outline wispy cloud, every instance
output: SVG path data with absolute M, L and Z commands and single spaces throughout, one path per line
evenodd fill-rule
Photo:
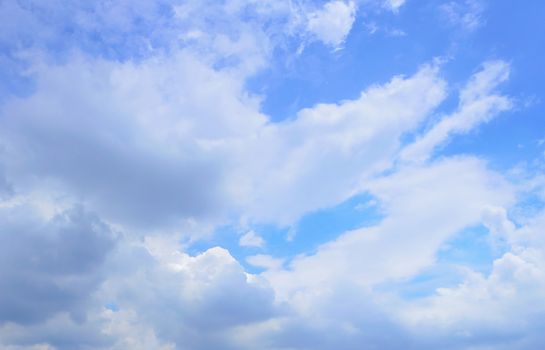
M 465 0 L 463 1 L 453 1 L 443 4 L 440 8 L 443 14 L 452 25 L 458 26 L 467 31 L 472 31 L 480 27 L 486 22 L 483 16 L 483 14 L 485 7 L 482 0 Z

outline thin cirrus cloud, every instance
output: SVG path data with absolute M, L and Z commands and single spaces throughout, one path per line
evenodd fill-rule
M 466 31 L 473 31 L 483 25 L 484 20 L 483 15 L 485 4 L 482 0 L 466 0 L 464 1 L 455 1 L 447 2 L 441 5 L 440 9 L 443 15 L 450 24 L 458 27 Z
M 99 2 L 91 4 L 4 1 L 0 4 L 3 77 L 0 111 L 0 347 L 8 349 L 169 349 L 432 349 L 533 349 L 543 342 L 545 270 L 542 200 L 539 160 L 513 169 L 481 151 L 457 152 L 456 146 L 470 135 L 491 142 L 486 126 L 512 122 L 506 115 L 522 111 L 509 84 L 521 67 L 493 55 L 480 54 L 453 70 L 457 55 L 447 61 L 436 58 L 446 53 L 432 46 L 408 26 L 405 37 L 369 36 L 357 19 L 391 28 L 406 25 L 399 20 L 434 7 L 432 12 L 445 14 L 476 32 L 486 23 L 482 6 L 474 18 L 461 12 L 475 2 L 446 2 L 421 8 L 411 1 L 201 1 L 149 2 Z M 285 80 L 305 87 L 297 112 L 276 120 L 263 111 L 263 100 L 294 91 L 274 91 Z M 332 209 L 348 211 L 336 217 L 358 223 L 353 229 L 339 232 L 314 224 L 311 232 L 298 232 L 300 220 Z M 353 73 L 339 86 L 333 77 L 320 81 L 297 62 L 323 64 L 324 74 L 344 74 L 342 67 L 353 66 Z M 341 209 L 362 193 L 369 197 L 381 218 L 366 222 L 366 210 Z M 320 83 L 342 91 L 343 99 L 332 99 L 317 92 Z M 409 297 L 406 289 L 426 278 L 429 288 Z M 467 257 L 477 245 L 490 247 L 490 256 Z M 447 279 L 432 279 L 425 272 L 446 267 Z M 417 54 L 407 48 L 417 42 L 434 55 Z M 376 66 L 377 73 L 355 74 L 367 64 Z M 364 49 L 375 45 L 388 47 L 388 53 Z M 278 235 L 284 230 L 293 233 L 288 241 Z M 485 269 L 475 267 L 474 260 L 485 260 Z M 450 248 L 451 261 L 440 255 Z M 465 231 L 468 241 L 455 241 Z M 286 76 L 275 70 L 284 65 Z

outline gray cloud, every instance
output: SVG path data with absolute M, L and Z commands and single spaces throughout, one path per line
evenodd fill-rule
M 61 312 L 69 313 L 75 320 L 85 320 L 86 303 L 104 278 L 102 268 L 103 264 L 115 241 L 109 228 L 96 217 L 79 208 L 73 209 L 56 216 L 50 220 L 45 222 L 40 219 L 26 206 L 12 208 L 2 208 L 0 214 L 0 323 L 33 324 L 44 321 Z
M 145 65 L 132 72 L 131 66 L 120 66 L 103 62 L 93 66 L 83 63 L 46 72 L 38 78 L 40 90 L 30 98 L 10 100 L 3 108 L 1 133 L 6 151 L 2 155 L 9 169 L 8 178 L 17 179 L 12 187 L 22 193 L 43 188 L 44 180 L 49 182 L 48 190 L 68 193 L 78 201 L 85 202 L 104 217 L 142 230 L 167 226 L 189 217 L 204 217 L 216 214 L 223 205 L 222 173 L 224 164 L 217 156 L 212 156 L 198 148 L 187 134 L 177 136 L 174 124 L 183 122 L 204 110 L 193 102 L 185 104 L 186 110 L 170 113 L 163 119 L 155 114 L 157 110 L 173 108 L 164 100 L 170 97 L 151 95 L 154 88 L 189 89 L 191 84 L 188 80 L 178 86 L 164 87 L 166 70 L 157 77 L 145 78 L 151 73 Z M 124 97 L 124 79 L 138 79 L 136 85 L 129 87 L 140 91 L 131 91 Z M 245 107 L 235 96 L 227 102 L 235 105 L 235 110 Z M 207 113 L 223 113 L 212 106 Z M 153 123 L 161 124 L 155 129 Z
M 340 349 L 345 350 L 368 349 L 416 349 L 414 340 L 404 327 L 392 315 L 388 314 L 387 309 L 374 300 L 376 296 L 351 283 L 337 284 L 323 298 L 313 301 L 313 309 L 299 314 L 289 319 L 280 329 L 272 330 L 264 337 L 272 344 L 271 348 L 288 349 Z
M 10 181 L 9 182 L 6 176 L 4 167 L 2 163 L 0 163 L 0 200 L 3 200 L 8 198 L 12 196 L 14 193 L 13 187 Z
M 113 276 L 107 284 L 107 293 L 118 302 L 120 312 L 132 310 L 139 316 L 135 324 L 143 324 L 152 328 L 159 339 L 166 343 L 175 343 L 178 349 L 207 349 L 212 348 L 225 349 L 238 348 L 236 338 L 233 334 L 234 329 L 268 320 L 284 311 L 274 304 L 274 291 L 262 280 L 249 281 L 244 269 L 222 248 L 213 248 L 197 256 L 191 257 L 174 249 L 168 255 L 177 257 L 171 261 L 157 261 L 140 249 L 127 250 L 119 257 L 118 264 L 132 267 L 132 271 L 125 271 L 123 276 Z M 123 336 L 118 340 L 123 341 Z

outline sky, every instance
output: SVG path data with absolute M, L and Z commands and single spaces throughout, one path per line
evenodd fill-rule
M 368 349 L 535 350 L 545 345 L 545 68 L 545 2 L 496 0 L 117 0 L 0 0 L 0 348 L 8 350 L 201 350 L 333 350 Z

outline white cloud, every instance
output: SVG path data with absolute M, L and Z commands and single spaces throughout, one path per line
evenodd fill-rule
M 406 0 L 384 0 L 384 5 L 388 8 L 395 12 L 399 10 L 399 8 L 405 4 Z
M 136 63 L 115 63 L 78 58 L 64 66 L 40 66 L 36 67 L 37 91 L 31 97 L 14 99 L 5 104 L 2 115 L 19 116 L 7 119 L 1 132 L 5 150 L 6 177 L 18 191 L 34 190 L 41 183 L 31 174 L 38 174 L 52 183 L 47 190 L 66 194 L 71 193 L 105 218 L 134 228 L 173 227 L 189 220 L 221 220 L 227 211 L 235 209 L 251 221 L 265 221 L 288 225 L 306 212 L 336 204 L 357 192 L 364 178 L 387 168 L 399 146 L 400 135 L 416 127 L 445 97 L 445 83 L 439 77 L 437 67 L 424 66 L 412 77 L 396 77 L 386 84 L 367 89 L 357 99 L 336 104 L 323 104 L 301 111 L 295 120 L 267 124 L 267 118 L 259 112 L 259 101 L 243 92 L 243 81 L 228 70 L 214 70 L 184 51 L 172 59 L 151 59 Z
M 2 155 L 7 179 L 19 194 L 39 193 L 46 180 L 48 198 L 70 198 L 69 202 L 82 202 L 128 235 L 143 234 L 142 224 L 164 233 L 163 225 L 188 230 L 195 226 L 179 224 L 195 218 L 206 225 L 214 215 L 223 216 L 213 202 L 229 203 L 251 221 L 267 220 L 278 223 L 291 223 L 305 212 L 333 204 L 361 189 L 361 182 L 388 167 L 392 156 L 399 148 L 399 137 L 419 124 L 443 99 L 445 87 L 436 67 L 424 66 L 411 77 L 396 77 L 386 84 L 366 89 L 358 99 L 337 104 L 321 105 L 301 111 L 296 120 L 272 124 L 258 111 L 257 101 L 243 93 L 242 82 L 229 72 L 211 69 L 183 51 L 175 60 L 161 59 L 145 60 L 140 63 L 113 63 L 79 58 L 65 66 L 37 66 L 37 89 L 34 95 L 9 101 L 2 110 L 7 115 L 20 117 L 7 119 L 2 132 L 5 151 Z M 123 246 L 111 259 L 110 274 L 87 311 L 88 326 L 78 326 L 63 315 L 32 328 L 4 328 L 4 334 L 18 335 L 6 339 L 11 343 L 23 341 L 33 334 L 36 342 L 52 342 L 52 329 L 61 328 L 72 334 L 84 332 L 90 341 L 105 329 L 110 329 L 111 342 L 128 345 L 137 342 L 156 347 L 186 344 L 194 349 L 215 347 L 219 344 L 236 343 L 236 332 L 228 329 L 249 327 L 274 318 L 278 311 L 273 291 L 261 277 L 248 275 L 226 250 L 215 248 L 195 257 L 176 251 L 176 239 L 166 243 L 149 238 L 145 246 L 149 253 L 133 248 L 129 241 L 122 241 Z M 248 262 L 264 267 L 281 269 L 281 262 L 273 258 L 253 257 Z M 97 304 L 115 301 L 123 314 L 100 313 Z M 198 203 L 203 203 L 201 219 L 193 210 Z M 127 324 L 139 334 L 129 333 L 121 324 Z M 183 80 L 190 71 L 193 80 Z M 108 341 L 98 337 L 92 341 Z M 40 180 L 31 174 L 41 174 Z
M 58 350 L 85 348 L 119 350 L 130 348 L 135 350 L 154 349 L 163 350 L 186 349 L 250 349 L 256 344 L 239 344 L 236 330 L 249 324 L 256 324 L 274 317 L 283 311 L 274 304 L 274 293 L 262 278 L 247 274 L 235 259 L 224 249 L 215 247 L 195 256 L 186 255 L 169 238 L 149 237 L 143 242 L 125 235 L 119 238 L 118 244 L 103 265 L 109 272 L 105 281 L 100 280 L 92 281 L 99 286 L 86 292 L 87 302 L 76 305 L 80 308 L 67 311 L 83 313 L 77 317 L 61 310 L 41 322 L 22 323 L 15 319 L 24 317 L 27 313 L 14 314 L 11 322 L 0 321 L 0 347 L 3 349 L 13 345 L 15 349 L 29 350 L 38 344 L 44 344 Z M 44 281 L 54 278 L 50 283 L 58 284 L 61 294 L 65 284 L 73 283 L 72 290 L 81 287 L 79 282 L 89 276 L 84 275 L 62 279 L 44 273 Z M 36 308 L 33 312 L 40 313 L 39 304 L 46 301 L 41 293 L 56 290 L 52 288 L 42 290 L 38 284 L 33 291 L 34 299 L 23 300 Z M 22 304 L 15 300 L 10 308 L 3 307 L 0 313 L 3 317 Z M 3 289 L 3 295 L 19 285 L 12 280 L 7 280 L 14 285 Z M 66 304 L 73 301 L 70 294 L 63 294 L 68 299 L 59 301 Z M 51 294 L 52 307 L 58 302 Z M 43 280 L 36 276 L 30 281 L 39 282 Z M 46 249 L 42 255 L 46 256 L 53 251 Z M 90 246 L 81 245 L 82 250 Z M 26 258 L 34 255 L 20 255 Z M 44 264 L 51 264 L 43 259 Z
M 294 258 L 287 270 L 266 272 L 265 274 L 280 295 L 289 300 L 296 293 L 308 290 L 310 294 L 316 289 L 327 288 L 332 282 L 347 279 L 364 286 L 370 286 L 391 279 L 407 278 L 415 274 L 421 269 L 433 264 L 436 251 L 444 241 L 466 227 L 479 223 L 484 210 L 490 206 L 507 206 L 513 201 L 513 189 L 498 175 L 486 169 L 485 165 L 476 159 L 468 158 L 446 160 L 423 167 L 410 167 L 401 169 L 393 175 L 373 181 L 369 185 L 368 189 L 380 202 L 387 217 L 378 225 L 345 233 L 338 238 L 319 247 L 316 254 Z M 376 252 L 388 257 L 388 259 L 378 259 Z
M 451 1 L 440 6 L 440 10 L 449 22 L 453 25 L 458 26 L 465 30 L 470 31 L 475 30 L 484 24 L 485 20 L 483 19 L 484 5 L 482 0 L 465 0 L 463 1 Z
M 311 37 L 333 47 L 342 46 L 356 19 L 355 1 L 329 1 L 316 11 L 291 10 L 290 1 L 183 2 L 169 19 L 157 20 L 164 8 L 143 3 L 120 2 L 92 4 L 87 17 L 81 8 L 67 6 L 61 17 L 74 18 L 82 32 L 76 38 L 81 52 L 93 32 L 109 44 L 128 45 L 136 55 L 109 61 L 83 53 L 60 61 L 38 59 L 29 66 L 37 86 L 29 95 L 9 99 L 2 105 L 0 137 L 0 262 L 0 347 L 7 348 L 206 349 L 360 349 L 363 343 L 375 348 L 437 348 L 433 335 L 457 348 L 458 344 L 517 327 L 516 319 L 530 320 L 535 310 L 541 320 L 544 262 L 543 215 L 522 228 L 509 220 L 508 210 L 514 202 L 516 189 L 478 157 L 453 157 L 429 161 L 431 152 L 455 134 L 465 134 L 511 106 L 511 99 L 494 91 L 510 74 L 505 62 L 489 62 L 461 89 L 458 110 L 440 120 L 406 149 L 401 145 L 404 135 L 419 130 L 446 97 L 447 86 L 436 65 L 423 65 L 411 76 L 397 76 L 363 90 L 357 98 L 304 108 L 292 119 L 274 123 L 260 112 L 260 99 L 245 91 L 246 78 L 265 64 L 279 37 L 304 28 L 303 41 Z M 182 251 L 181 237 L 199 237 L 226 222 L 261 223 L 289 226 L 311 211 L 335 205 L 363 191 L 373 196 L 384 217 L 379 223 L 348 232 L 296 257 L 250 256 L 245 261 L 266 271 L 258 275 L 248 274 L 226 249 L 215 247 L 192 256 Z M 379 291 L 382 282 L 408 280 L 435 263 L 438 249 L 446 240 L 471 225 L 485 225 L 493 240 L 505 239 L 511 249 L 496 260 L 489 276 L 469 270 L 460 286 L 440 288 L 436 294 L 414 303 Z M 63 27 L 46 26 L 12 0 L 1 3 L 29 20 L 22 33 L 6 18 L 2 41 L 15 31 L 19 42 L 50 42 Z M 240 237 L 240 246 L 264 247 L 265 241 L 252 230 Z M 16 209 L 30 206 L 32 197 L 50 217 L 45 219 Z M 453 7 L 452 17 L 472 29 L 480 15 L 466 16 Z M 136 24 L 153 27 L 155 38 L 132 37 Z M 67 203 L 82 203 L 87 210 L 55 213 Z M 377 3 L 397 11 L 405 1 L 393 0 Z M 528 349 L 541 338 L 525 339 Z M 37 8 L 49 14 L 51 7 L 45 3 Z M 148 14 L 137 21 L 132 21 L 139 12 Z M 97 33 L 101 20 L 109 25 Z M 464 337 L 468 329 L 478 335 Z M 486 321 L 492 328 L 479 328 Z
M 129 256 L 119 261 L 131 270 L 122 275 L 112 278 L 103 291 L 119 303 L 120 310 L 127 312 L 129 324 L 144 325 L 155 330 L 156 337 L 164 343 L 176 344 L 176 348 L 206 349 L 213 348 L 232 348 L 236 338 L 230 329 L 265 320 L 275 315 L 274 296 L 273 292 L 261 278 L 247 274 L 235 259 L 224 249 L 215 247 L 195 256 L 190 256 L 180 251 L 168 241 L 161 242 L 161 238 L 155 237 L 152 244 L 146 242 L 146 247 L 154 259 L 142 259 L 138 250 L 128 251 Z M 143 261 L 138 266 L 137 261 Z
M 467 343 L 473 343 L 493 335 L 497 335 L 487 343 L 498 349 L 531 349 L 543 342 L 543 334 L 537 330 L 543 326 L 543 316 L 545 316 L 545 305 L 542 299 L 542 292 L 545 287 L 545 253 L 542 235 L 542 226 L 545 216 L 545 212 L 541 213 L 525 226 L 515 230 L 514 226 L 499 209 L 493 210 L 488 216 L 494 216 L 498 222 L 511 233 L 510 250 L 493 262 L 492 271 L 487 275 L 468 270 L 465 280 L 456 286 L 439 288 L 434 295 L 414 302 L 409 302 L 400 310 L 400 314 L 408 324 L 418 333 L 417 329 L 426 329 L 436 334 L 439 339 L 449 334 L 457 334 L 459 339 Z
M 352 1 L 334 0 L 324 4 L 322 8 L 309 14 L 307 27 L 309 32 L 325 44 L 335 47 L 342 45 L 350 31 L 355 20 L 356 12 L 356 4 Z
M 239 185 L 237 197 L 245 199 L 244 210 L 249 219 L 289 225 L 306 212 L 335 205 L 361 190 L 362 182 L 389 167 L 394 156 L 399 148 L 399 139 L 404 133 L 414 129 L 445 97 L 445 82 L 439 77 L 437 67 L 425 65 L 410 77 L 396 76 L 386 84 L 373 86 L 363 91 L 358 98 L 334 104 L 322 104 L 300 111 L 296 119 L 269 125 L 238 154 L 240 162 L 234 167 L 237 171 L 234 183 Z M 246 179 L 253 180 L 242 187 Z
M 403 150 L 400 139 L 408 132 L 416 131 L 445 98 L 447 86 L 436 65 L 424 65 L 412 76 L 397 76 L 385 83 L 367 88 L 356 98 L 337 103 L 321 104 L 300 111 L 295 119 L 272 123 L 259 110 L 259 100 L 243 91 L 244 78 L 229 69 L 214 69 L 184 49 L 174 58 L 145 59 L 138 63 L 117 63 L 78 58 L 64 65 L 36 66 L 36 93 L 8 101 L 2 109 L 6 120 L 1 131 L 5 151 L 1 155 L 6 180 L 17 193 L 31 194 L 47 188 L 51 198 L 60 197 L 85 204 L 125 233 L 122 245 L 109 260 L 109 274 L 103 284 L 92 284 L 98 291 L 87 306 L 88 328 L 80 326 L 60 311 L 33 328 L 3 328 L 0 333 L 15 335 L 5 341 L 15 344 L 36 333 L 35 343 L 52 342 L 52 329 L 59 327 L 90 338 L 106 329 L 110 339 L 95 338 L 116 349 L 139 343 L 158 348 L 252 348 L 268 339 L 269 349 L 288 347 L 302 340 L 300 335 L 288 333 L 291 327 L 311 336 L 308 347 L 328 349 L 341 337 L 350 337 L 352 345 L 363 341 L 395 347 L 403 336 L 403 326 L 371 289 L 386 280 L 410 278 L 433 263 L 438 247 L 447 239 L 468 226 L 483 222 L 491 227 L 504 227 L 501 210 L 512 203 L 514 189 L 476 157 L 449 158 L 429 163 L 404 163 L 396 167 L 394 161 Z M 266 255 L 249 256 L 246 262 L 267 270 L 259 275 L 249 275 L 225 249 L 215 247 L 193 257 L 178 250 L 180 235 L 192 235 L 194 227 L 213 227 L 231 214 L 250 224 L 265 222 L 289 226 L 307 212 L 337 204 L 362 190 L 374 195 L 385 216 L 379 224 L 346 233 L 318 247 L 317 252 L 286 260 Z M 495 62 L 473 77 L 460 94 L 460 106 L 488 100 L 498 82 L 505 80 L 507 67 Z M 401 337 L 372 339 L 360 331 L 374 320 Z M 455 133 L 476 127 L 488 109 L 480 109 L 464 127 L 451 128 Z M 251 231 L 241 238 L 241 245 L 263 246 L 263 240 Z M 146 238 L 142 247 L 134 237 L 158 231 L 164 235 Z M 105 312 L 101 306 L 113 300 L 121 310 Z M 324 329 L 335 329 L 331 338 L 323 338 Z M 335 311 L 335 305 L 342 301 L 346 307 Z M 361 309 L 373 317 L 357 316 Z M 248 341 L 240 345 L 240 333 Z
M 239 245 L 245 247 L 263 247 L 265 244 L 265 240 L 254 231 L 250 230 L 241 236 L 239 240 Z
M 271 270 L 279 269 L 284 263 L 284 259 L 275 258 L 269 255 L 259 254 L 257 255 L 253 255 L 246 258 L 246 261 L 250 264 L 254 266 L 263 268 Z
M 402 158 L 406 160 L 420 161 L 425 160 L 429 157 L 435 148 L 444 143 L 453 135 L 466 133 L 483 123 L 489 122 L 493 118 L 502 112 L 512 108 L 513 104 L 510 98 L 495 92 L 499 84 L 506 81 L 509 76 L 509 66 L 506 62 L 500 61 L 491 61 L 483 64 L 482 70 L 474 75 L 467 84 L 460 92 L 460 99 L 457 111 L 450 115 L 445 116 L 423 135 L 417 138 L 414 143 L 406 147 L 402 153 Z
M 295 315 L 252 328 L 255 342 L 272 337 L 278 347 L 311 347 L 317 349 L 331 349 L 342 340 L 343 349 L 357 349 L 362 343 L 382 348 L 399 348 L 406 345 L 420 349 L 434 349 L 440 346 L 459 348 L 481 344 L 483 349 L 533 349 L 543 342 L 542 326 L 545 313 L 542 292 L 545 288 L 545 240 L 543 236 L 544 211 L 527 224 L 518 228 L 507 218 L 505 210 L 500 206 L 491 207 L 483 203 L 510 204 L 513 189 L 506 188 L 505 198 L 497 197 L 495 174 L 483 168 L 472 160 L 450 160 L 431 166 L 428 170 L 412 169 L 419 174 L 402 171 L 375 188 L 386 202 L 386 221 L 398 222 L 400 226 L 390 231 L 385 230 L 391 223 L 380 224 L 377 229 L 360 230 L 348 233 L 337 240 L 320 247 L 316 255 L 298 258 L 281 273 L 277 266 L 263 275 L 270 279 L 279 296 L 289 287 L 294 287 L 286 301 L 295 310 Z M 463 279 L 458 285 L 438 288 L 432 296 L 406 299 L 382 292 L 367 284 L 390 279 L 401 270 L 414 271 L 426 247 L 445 240 L 440 232 L 463 222 L 478 222 L 481 215 L 491 234 L 491 239 L 503 239 L 502 235 L 508 235 L 509 250 L 494 261 L 491 272 L 487 274 L 464 268 Z M 383 332 L 365 332 L 378 324 Z M 464 167 L 463 171 L 455 172 L 454 164 Z M 423 180 L 422 176 L 432 176 L 435 182 Z M 431 260 L 419 266 L 433 266 L 433 256 Z M 474 180 L 467 181 L 468 172 L 471 178 L 481 172 Z M 406 224 L 413 220 L 421 225 Z

